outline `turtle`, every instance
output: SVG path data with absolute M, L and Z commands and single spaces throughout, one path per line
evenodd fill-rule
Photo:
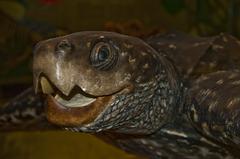
M 39 42 L 35 47 L 33 61 L 33 71 L 34 87 L 30 88 L 0 108 L 0 131 L 24 130 L 29 129 L 38 130 L 61 129 L 76 132 L 90 133 L 111 144 L 127 152 L 152 159 L 161 159 L 190 158 L 225 159 L 240 158 L 240 106 L 240 64 L 240 43 L 237 39 L 230 35 L 222 33 L 216 36 L 208 37 L 194 37 L 184 33 L 176 32 L 155 35 L 142 39 L 113 32 L 97 31 L 83 31 Z

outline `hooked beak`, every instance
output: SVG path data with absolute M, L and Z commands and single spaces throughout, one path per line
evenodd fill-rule
M 63 94 L 60 89 L 55 86 L 47 77 L 43 76 L 39 76 L 39 79 L 35 80 L 39 83 L 35 83 L 35 92 L 41 92 L 46 95 L 47 99 L 46 113 L 49 121 L 55 124 L 65 126 L 81 126 L 85 124 L 88 124 L 94 121 L 97 117 L 109 104 L 113 97 L 112 95 L 106 96 L 93 96 L 86 93 L 78 87 L 73 88 L 68 95 Z

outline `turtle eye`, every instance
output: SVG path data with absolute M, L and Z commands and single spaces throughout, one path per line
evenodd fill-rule
M 99 48 L 98 51 L 97 56 L 99 57 L 97 57 L 99 62 L 103 62 L 107 60 L 109 58 L 110 52 L 111 51 L 107 46 L 103 46 Z
M 116 63 L 118 59 L 118 55 L 116 50 L 109 44 L 104 42 L 100 42 L 94 45 L 90 55 L 90 61 L 93 66 L 94 67 L 100 70 L 104 70 L 103 71 L 111 69 Z

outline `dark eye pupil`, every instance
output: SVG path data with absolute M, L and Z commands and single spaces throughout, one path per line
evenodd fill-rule
M 109 49 L 106 47 L 101 47 L 98 52 L 98 60 L 101 61 L 106 61 L 104 60 L 108 59 L 109 53 Z

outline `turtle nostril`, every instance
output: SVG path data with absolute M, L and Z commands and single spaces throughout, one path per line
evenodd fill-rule
M 66 54 L 72 52 L 73 48 L 73 46 L 71 42 L 70 42 L 66 39 L 61 41 L 56 45 L 55 51 L 57 52 L 55 53 L 59 53 Z

